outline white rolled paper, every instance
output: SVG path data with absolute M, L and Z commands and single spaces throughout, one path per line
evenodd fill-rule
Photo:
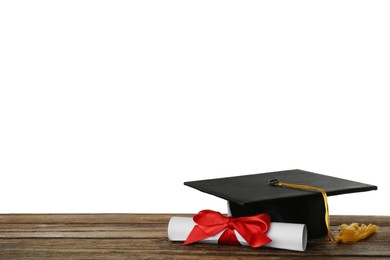
M 305 251 L 307 243 L 307 234 L 306 225 L 302 224 L 283 223 L 275 222 L 271 222 L 268 232 L 265 234 L 273 241 L 263 246 L 267 247 L 297 251 Z M 171 241 L 185 241 L 196 224 L 191 217 L 171 217 L 168 227 L 168 239 Z M 203 243 L 218 244 L 218 240 L 223 232 L 222 230 L 221 232 L 211 237 L 204 239 L 198 243 Z M 240 244 L 246 246 L 250 246 L 241 235 L 235 230 L 235 233 Z

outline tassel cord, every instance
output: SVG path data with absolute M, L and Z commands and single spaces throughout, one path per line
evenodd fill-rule
M 275 181 L 271 181 L 271 184 L 275 186 L 292 188 L 296 189 L 312 191 L 317 191 L 321 193 L 323 197 L 325 209 L 325 223 L 327 228 L 327 232 L 328 236 L 331 241 L 335 241 L 335 239 L 332 234 L 331 231 L 330 227 L 329 214 L 329 210 L 327 196 L 326 192 L 324 189 L 310 186 L 306 185 L 291 184 L 277 181 L 273 180 Z

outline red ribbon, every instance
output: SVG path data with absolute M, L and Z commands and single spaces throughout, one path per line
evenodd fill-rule
M 259 247 L 272 241 L 266 234 L 269 228 L 270 222 L 270 216 L 267 214 L 260 214 L 248 217 L 243 217 L 237 218 L 227 217 L 218 212 L 210 210 L 203 210 L 193 217 L 193 219 L 197 224 L 191 231 L 183 245 L 187 245 L 207 238 L 215 235 L 224 230 L 218 241 L 218 244 L 240 245 L 238 240 L 234 231 L 235 230 L 244 238 L 251 247 Z

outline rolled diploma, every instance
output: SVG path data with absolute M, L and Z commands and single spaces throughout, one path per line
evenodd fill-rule
M 271 222 L 269 230 L 266 235 L 273 241 L 263 246 L 267 247 L 283 249 L 298 251 L 305 251 L 307 243 L 307 234 L 306 225 L 302 224 L 283 223 L 275 222 Z M 172 217 L 169 222 L 168 229 L 168 239 L 171 241 L 185 241 L 196 224 L 191 217 Z M 222 230 L 221 232 L 211 237 L 210 237 L 198 242 L 202 243 L 218 244 L 218 240 L 223 232 Z M 235 230 L 235 233 L 240 244 L 246 246 L 250 246 L 241 235 Z

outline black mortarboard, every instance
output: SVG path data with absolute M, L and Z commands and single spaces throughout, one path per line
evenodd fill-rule
M 277 179 L 281 182 L 303 185 L 307 185 L 324 189 L 328 196 L 373 190 L 377 190 L 376 186 L 328 176 L 300 170 L 288 170 L 283 171 L 264 173 L 223 178 L 203 180 L 186 182 L 183 184 L 227 200 L 229 204 L 230 211 L 233 217 L 249 216 L 261 213 L 268 213 L 271 217 L 271 221 L 276 222 L 301 223 L 307 225 L 309 238 L 324 236 L 327 232 L 327 228 L 325 222 L 325 209 L 324 200 L 320 192 L 313 191 L 299 190 L 286 187 L 279 187 L 270 185 L 270 181 Z

